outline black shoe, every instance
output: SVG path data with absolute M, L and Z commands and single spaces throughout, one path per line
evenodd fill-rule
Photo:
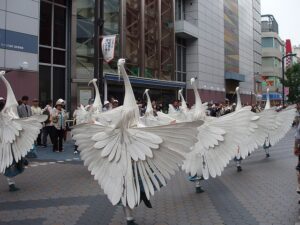
M 266 158 L 269 158 L 270 156 L 269 152 L 267 155 L 266 153 Z
M 127 225 L 139 225 L 133 221 L 135 220 L 127 220 Z
M 16 184 L 12 184 L 10 185 L 9 186 L 9 192 L 15 192 L 21 190 L 14 185 Z
M 28 166 L 29 164 L 28 160 L 26 159 L 25 158 L 23 162 L 24 166 Z
M 203 187 L 196 187 L 196 193 L 201 193 L 206 192 L 201 188 Z
M 140 192 L 140 200 L 143 201 L 147 208 L 152 208 L 152 205 L 150 201 L 148 200 L 146 195 L 145 192 Z
M 241 172 L 242 171 L 242 167 L 241 166 L 237 166 L 237 172 Z

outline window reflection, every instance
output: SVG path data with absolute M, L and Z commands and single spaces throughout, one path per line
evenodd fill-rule
M 77 43 L 76 47 L 77 59 L 76 68 L 77 74 L 82 75 L 91 75 L 94 71 L 94 0 L 77 0 Z

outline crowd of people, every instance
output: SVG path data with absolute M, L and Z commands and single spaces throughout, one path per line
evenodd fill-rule
M 17 108 L 18 114 L 20 118 L 29 117 L 35 115 L 41 115 L 43 114 L 48 116 L 48 119 L 43 123 L 43 128 L 38 136 L 35 144 L 38 146 L 47 147 L 48 135 L 53 145 L 53 149 L 52 147 L 53 152 L 63 152 L 63 141 L 66 136 L 66 120 L 68 119 L 69 115 L 64 108 L 65 108 L 65 102 L 62 98 L 57 100 L 54 106 L 53 105 L 51 99 L 48 103 L 43 109 L 40 107 L 38 99 L 33 99 L 30 106 L 30 101 L 28 96 L 23 96 L 19 102 L 19 106 Z M 4 107 L 5 103 L 5 99 L 2 97 L 0 97 L 0 110 Z

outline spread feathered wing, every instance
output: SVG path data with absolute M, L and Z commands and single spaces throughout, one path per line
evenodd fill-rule
M 107 195 L 114 206 L 121 201 L 123 205 L 133 208 L 140 203 L 140 191 L 144 190 L 148 199 L 153 195 L 155 190 L 159 190 L 161 186 L 165 186 L 167 180 L 177 170 L 183 159 L 183 154 L 189 152 L 191 147 L 196 143 L 197 128 L 203 123 L 200 121 L 190 123 L 183 123 L 171 125 L 153 127 L 139 128 L 117 129 L 94 124 L 94 125 L 83 124 L 75 127 L 72 131 L 85 165 L 86 165 Z
M 198 137 L 199 142 L 194 147 L 192 152 L 186 155 L 186 160 L 184 161 L 183 168 L 187 173 L 191 173 L 192 176 L 196 175 L 201 176 L 208 180 L 209 176 L 213 177 L 220 176 L 222 172 L 232 158 L 234 157 L 237 146 L 242 144 L 244 140 L 256 130 L 257 126 L 255 122 L 259 117 L 254 117 L 249 108 L 245 108 L 241 110 L 218 118 L 208 118 L 202 126 L 198 128 L 199 132 Z
M 20 119 L 16 113 L 16 100 L 13 92 L 11 87 L 9 83 L 1 73 L 0 77 L 4 82 L 7 88 L 7 99 L 6 104 L 4 108 L 0 113 L 0 173 L 3 173 L 7 167 L 8 167 L 12 164 L 14 159 L 17 163 L 22 157 L 24 157 L 31 148 L 42 127 L 41 123 L 47 119 L 47 115 L 33 116 L 28 118 L 24 118 Z
M 292 125 L 292 123 L 294 119 L 296 114 L 296 110 L 294 106 L 291 106 L 291 107 L 275 113 L 275 120 L 278 127 L 277 129 L 271 130 L 269 132 L 269 138 L 271 145 L 274 145 L 280 141 L 286 134 L 290 129 Z

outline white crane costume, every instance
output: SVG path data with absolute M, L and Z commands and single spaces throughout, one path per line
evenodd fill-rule
M 82 124 L 74 127 L 73 133 L 84 163 L 98 182 L 113 205 L 117 205 L 120 201 L 124 206 L 132 209 L 140 203 L 140 194 L 142 188 L 149 200 L 151 195 L 154 195 L 155 191 L 166 185 L 166 179 L 170 179 L 170 175 L 174 175 L 179 166 L 182 162 L 184 154 L 190 151 L 190 149 L 197 141 L 197 129 L 203 122 L 184 123 L 153 127 L 139 127 L 139 112 L 130 82 L 124 67 L 125 59 L 119 59 L 118 64 L 119 70 L 124 80 L 125 88 L 124 105 L 103 113 L 99 116 L 111 121 L 110 125 L 90 124 Z
M 5 72 L 0 70 L 0 78 L 4 83 L 6 87 L 7 91 L 7 98 L 6 103 L 3 109 L 0 113 L 0 173 L 4 173 L 5 169 L 11 165 L 13 161 L 17 162 L 29 152 L 33 145 L 42 127 L 42 123 L 47 119 L 47 115 L 37 115 L 26 118 L 19 118 L 17 111 L 18 104 L 12 89 L 9 83 L 4 76 Z

